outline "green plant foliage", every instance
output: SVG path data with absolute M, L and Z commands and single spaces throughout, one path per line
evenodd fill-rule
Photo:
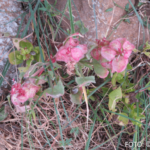
M 70 98 L 73 103 L 77 104 L 81 104 L 81 102 L 83 94 L 82 88 L 76 88 L 78 87 L 74 88 L 71 90 Z
M 110 12 L 114 9 L 113 8 L 109 8 L 104 11 L 106 12 Z
M 74 133 L 74 134 L 76 138 L 79 133 L 79 129 L 80 128 L 76 127 L 71 129 L 70 134 Z
M 135 119 L 133 120 L 137 120 L 135 121 L 131 120 L 131 121 L 133 124 L 138 126 L 141 127 L 141 123 L 138 122 L 141 122 L 141 119 L 145 119 L 145 115 L 143 113 L 142 115 L 143 109 L 139 108 L 140 107 L 137 108 L 134 102 L 133 104 L 129 104 L 123 108 L 123 111 L 128 113 L 130 118 Z
M 115 87 L 116 85 L 117 80 L 118 82 L 122 80 L 124 77 L 123 73 L 124 74 L 125 73 L 120 72 L 122 73 L 115 73 L 113 76 L 111 81 L 113 86 Z
M 34 57 L 35 61 L 40 62 L 42 62 L 41 55 L 40 56 L 40 51 L 39 47 L 35 47 L 33 51 L 37 52 L 36 53 L 36 55 Z M 42 52 L 45 60 L 44 50 L 42 48 Z
M 118 116 L 119 125 L 124 126 L 128 124 L 129 119 L 122 116 Z M 120 114 L 128 117 L 129 116 L 125 113 L 120 113 Z
M 128 13 L 129 11 L 129 3 L 127 3 L 125 7 L 125 9 Z
M 19 43 L 19 47 L 24 49 L 28 49 L 27 50 L 31 51 L 32 48 L 33 50 L 33 46 L 30 42 L 26 41 L 27 42 L 23 41 L 20 41 Z
M 149 88 L 147 88 L 150 92 L 150 81 L 144 86 Z
M 18 51 L 14 51 L 10 53 L 8 57 L 9 58 L 9 62 L 14 65 L 17 65 L 23 63 L 23 60 L 18 59 L 18 57 L 17 56 L 21 53 Z
M 58 85 L 56 85 L 53 87 L 46 89 L 43 94 L 45 97 L 47 95 L 53 97 L 53 98 L 57 98 L 63 95 L 64 95 L 64 87 L 60 79 L 57 84 Z
M 111 110 L 115 112 L 116 111 L 115 107 L 116 109 L 116 104 L 122 97 L 122 91 L 120 87 L 118 87 L 118 88 L 112 91 L 109 95 L 109 102 L 108 107 L 109 105 L 109 110 Z
M 7 117 L 7 113 L 5 111 L 5 107 L 4 106 L 0 108 L 0 121 L 2 121 Z
M 90 76 L 86 77 L 76 77 L 75 79 L 77 84 L 82 87 L 82 86 L 86 86 L 90 84 L 91 83 L 95 83 L 95 77 L 93 76 Z
M 95 72 L 97 76 L 102 77 L 104 77 L 107 72 L 107 69 L 101 66 L 101 65 L 97 60 L 93 59 L 94 72 Z
M 9 62 L 14 65 L 16 64 L 17 65 L 23 63 L 23 61 L 26 61 L 26 65 L 27 67 L 31 66 L 31 65 L 33 61 L 34 60 L 38 62 L 39 62 L 43 61 L 41 59 L 40 51 L 39 47 L 37 47 L 33 48 L 33 46 L 30 42 L 15 38 L 16 39 L 13 39 L 14 46 L 17 48 L 17 51 L 11 52 L 9 55 Z M 44 52 L 43 49 L 42 52 L 45 60 Z
M 83 35 L 88 32 L 88 29 L 84 26 L 83 22 L 82 22 L 79 20 L 74 23 L 74 24 L 78 26 L 79 30 L 79 32 Z
M 63 142 L 61 141 L 59 141 L 60 145 L 61 146 L 66 146 L 73 145 L 70 143 L 72 140 L 72 138 L 68 138 L 70 139 L 66 139 L 66 142 L 65 140 L 64 145 L 63 144 Z

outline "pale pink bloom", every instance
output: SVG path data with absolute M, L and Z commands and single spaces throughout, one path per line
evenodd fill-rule
M 72 58 L 73 58 L 75 62 L 77 62 L 81 60 L 83 57 L 84 59 L 84 55 L 87 51 L 87 50 L 86 46 L 82 45 L 78 45 L 78 46 L 71 49 Z
M 101 59 L 101 48 L 96 48 L 91 51 L 91 55 L 94 59 L 99 60 Z
M 31 98 L 33 98 L 38 90 L 39 90 L 39 87 L 31 83 L 24 83 L 23 88 L 24 89 L 26 93 L 26 97 L 28 97 L 28 99 Z
M 102 47 L 101 50 L 101 54 L 106 60 L 110 61 L 115 58 L 116 55 L 116 51 L 108 47 Z
M 55 56 L 57 62 L 58 61 L 62 61 L 67 63 L 72 62 L 77 62 L 81 60 L 87 52 L 87 47 L 88 46 L 84 45 L 79 44 L 79 43 L 78 39 L 73 39 L 75 38 L 70 37 L 68 41 L 66 42 L 65 46 L 61 46 L 59 49 L 59 50 Z
M 75 47 L 76 48 L 77 48 L 81 50 L 82 54 L 86 54 L 88 50 L 86 45 L 82 45 L 80 44 Z
M 96 39 L 96 43 L 98 44 L 98 47 L 107 46 L 109 45 L 110 41 L 108 41 L 104 36 L 104 38 L 100 40 Z
M 112 73 L 117 72 L 119 73 L 125 70 L 127 66 L 128 62 L 128 59 L 127 59 L 122 56 L 117 56 L 119 57 L 114 58 L 112 62 Z
M 11 93 L 11 100 L 14 105 L 20 105 L 22 103 L 26 102 L 29 98 L 33 98 L 38 90 L 39 90 L 39 87 L 31 83 L 24 83 L 22 86 L 20 83 L 16 83 L 12 86 Z
M 112 61 L 109 61 L 102 57 L 101 56 L 100 63 L 103 67 L 108 69 L 112 69 Z
M 110 42 L 109 47 L 119 52 L 121 51 L 122 46 L 119 40 L 112 40 L 114 41 Z
M 77 38 L 73 38 L 71 36 L 64 46 L 67 47 L 72 47 L 70 48 L 77 46 L 79 44 L 79 40 Z
M 124 58 L 129 58 L 130 54 L 131 56 L 132 50 L 136 47 L 124 38 L 119 38 L 115 40 L 114 39 L 111 43 L 110 41 L 109 47 L 117 51 L 118 53 L 117 54 L 126 57 Z
M 68 48 L 64 46 L 60 47 L 60 48 L 56 55 L 55 54 L 56 60 L 57 61 L 62 61 L 67 63 L 67 62 L 71 61 L 71 52 L 69 46 Z
M 132 50 L 136 47 L 124 38 L 117 38 L 117 39 L 110 42 L 103 38 L 102 40 L 96 40 L 97 44 L 98 44 L 97 48 L 93 49 L 91 53 L 91 55 L 94 59 L 99 60 L 100 60 L 100 64 L 107 70 L 102 70 L 105 72 L 101 78 L 104 78 L 105 75 L 105 78 L 108 74 L 108 70 L 106 69 L 109 69 L 113 72 L 111 73 L 118 72 L 118 73 L 124 71 L 126 68 L 128 63 L 128 59 L 132 52 Z
M 129 57 L 131 54 L 133 49 L 135 49 L 135 46 L 128 41 L 125 41 L 123 45 L 124 55 L 125 58 L 129 58 Z

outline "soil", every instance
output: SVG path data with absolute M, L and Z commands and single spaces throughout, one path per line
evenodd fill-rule
M 129 23 L 122 21 L 117 30 L 113 30 L 121 18 L 122 17 L 127 13 L 124 9 L 128 2 L 130 1 L 126 0 L 122 1 L 118 0 L 114 0 L 114 1 L 119 7 L 114 6 L 113 1 L 107 0 L 94 0 L 96 1 L 88 0 L 74 0 L 74 4 L 73 2 L 72 4 L 74 19 L 75 21 L 80 20 L 84 23 L 85 27 L 89 30 L 84 37 L 88 38 L 83 42 L 90 45 L 96 38 L 100 39 L 106 36 L 107 38 L 109 35 L 109 39 L 112 40 L 116 38 L 122 38 L 120 37 L 126 38 L 131 42 L 137 47 L 142 43 L 143 39 L 143 32 L 142 27 L 140 27 L 138 19 L 136 15 L 131 16 L 127 17 L 130 19 L 130 23 Z M 62 11 L 65 7 L 67 0 L 59 0 L 59 1 L 56 6 L 58 10 Z M 113 8 L 114 12 L 112 11 L 108 12 L 104 12 L 109 8 Z M 68 28 L 68 27 L 64 21 L 63 24 L 63 28 Z M 137 0 L 131 0 L 133 4 L 137 4 Z M 69 13 L 68 8 L 66 11 L 66 15 L 70 14 Z M 148 40 L 150 35 L 146 35 L 146 40 Z M 96 30 L 95 17 L 96 19 L 97 24 L 97 28 Z M 140 36 L 139 33 L 139 27 L 141 28 L 140 32 Z M 93 6 L 95 9 L 95 14 L 94 16 L 94 11 Z M 147 31 L 145 28 L 144 32 L 147 33 Z M 109 30 L 107 34 L 106 33 L 108 29 L 109 27 Z M 129 10 L 131 7 L 131 5 L 129 5 Z M 138 41 L 138 37 L 140 37 L 139 42 Z M 112 34 L 110 33 L 114 31 Z M 50 0 L 49 0 L 49 1 L 53 2 Z M 97 32 L 97 37 L 96 35 Z M 88 41 L 87 43 L 85 42 Z

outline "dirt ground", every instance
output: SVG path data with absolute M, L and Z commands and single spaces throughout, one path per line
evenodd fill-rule
M 72 4 L 74 19 L 75 21 L 80 20 L 84 23 L 85 27 L 89 30 L 87 34 L 84 36 L 88 39 L 85 40 L 89 42 L 85 44 L 92 44 L 90 43 L 96 39 L 96 38 L 100 39 L 104 37 L 108 37 L 111 33 L 110 40 L 121 37 L 126 38 L 131 42 L 137 47 L 142 43 L 143 37 L 143 31 L 141 26 L 139 23 L 137 16 L 134 13 L 133 16 L 132 16 L 127 17 L 130 19 L 130 23 L 129 23 L 122 21 L 117 30 L 113 30 L 117 24 L 126 13 L 125 9 L 124 11 L 123 9 L 129 1 L 127 0 L 122 1 L 118 0 L 114 0 L 115 3 L 121 7 L 116 7 L 113 2 L 112 0 L 74 0 L 74 4 L 73 2 Z M 66 1 L 68 0 L 59 0 L 59 1 L 56 6 L 57 8 L 58 9 L 62 11 L 65 7 Z M 108 12 L 104 12 L 109 8 L 113 8 L 113 11 Z M 64 21 L 63 23 L 63 27 L 68 28 L 68 27 Z M 146 39 L 148 40 L 149 39 L 149 35 L 146 34 Z M 132 0 L 133 5 L 138 1 Z M 70 14 L 67 8 L 66 13 L 66 14 Z M 147 31 L 145 28 L 145 33 L 147 33 Z M 129 8 L 131 8 L 131 5 L 129 5 Z M 97 38 L 96 36 L 96 30 L 97 32 Z M 96 23 L 97 25 L 97 30 L 96 27 Z M 112 30 L 113 32 L 111 35 Z

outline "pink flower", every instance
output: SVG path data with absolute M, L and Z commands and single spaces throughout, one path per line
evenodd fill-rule
M 71 49 L 72 58 L 73 58 L 75 62 L 77 62 L 81 60 L 83 57 L 84 59 L 84 54 L 87 53 L 87 47 L 84 45 L 77 45 L 77 46 Z
M 60 48 L 56 55 L 55 54 L 56 60 L 57 61 L 62 61 L 67 63 L 67 62 L 71 61 L 71 52 L 69 46 L 68 48 L 64 46 L 60 47 Z
M 136 47 L 124 38 L 119 38 L 115 40 L 114 39 L 111 43 L 110 41 L 109 47 L 117 51 L 118 55 L 124 56 L 124 58 L 129 58 L 130 54 L 131 56 L 132 50 Z
M 116 57 L 112 62 L 112 74 L 114 72 L 118 72 L 119 73 L 125 70 L 128 63 L 128 59 L 127 59 L 122 56 L 118 56 L 120 57 Z
M 123 45 L 124 55 L 125 58 L 129 58 L 129 57 L 131 54 L 133 49 L 135 49 L 135 46 L 128 41 L 125 41 Z
M 101 48 L 96 48 L 91 51 L 91 55 L 94 59 L 99 60 L 101 59 Z
M 60 47 L 59 50 L 55 56 L 57 62 L 58 61 L 62 61 L 67 63 L 72 62 L 76 62 L 76 63 L 80 61 L 83 57 L 84 59 L 84 56 L 87 52 L 87 47 L 88 46 L 79 44 L 79 40 L 76 38 L 71 37 L 73 36 L 77 36 L 81 35 L 78 33 L 76 33 L 72 35 L 68 38 L 70 39 L 67 38 L 66 40 L 68 39 L 68 41 L 64 44 L 66 45 Z
M 24 89 L 26 93 L 26 98 L 27 96 L 29 100 L 29 98 L 34 98 L 34 97 L 36 93 L 39 89 L 39 87 L 31 83 L 24 83 L 23 88 Z
M 14 105 L 20 105 L 22 103 L 26 102 L 29 98 L 33 98 L 38 90 L 39 90 L 39 87 L 31 83 L 24 83 L 22 86 L 20 83 L 16 83 L 12 86 L 11 93 L 11 100 Z
M 109 45 L 110 41 L 109 41 L 105 38 L 104 38 L 101 40 L 96 39 L 96 43 L 98 44 L 98 47 L 107 46 Z
M 116 55 L 116 51 L 108 47 L 102 47 L 101 51 L 101 55 L 107 60 L 110 61 L 114 59 Z
M 64 46 L 67 47 L 72 47 L 70 48 L 77 46 L 79 44 L 79 40 L 77 38 L 73 38 L 71 36 Z
M 100 64 L 105 68 L 110 69 L 112 69 L 112 61 L 109 61 L 102 57 L 100 60 Z
M 97 48 L 93 49 L 93 52 L 92 50 L 91 55 L 94 59 L 99 60 L 100 60 L 100 63 L 107 71 L 106 71 L 103 69 L 105 73 L 103 75 L 101 78 L 104 78 L 104 76 L 108 75 L 107 69 L 109 69 L 113 72 L 111 73 L 118 72 L 118 73 L 124 71 L 126 68 L 128 63 L 128 59 L 132 52 L 132 50 L 136 47 L 124 38 L 119 38 L 117 39 L 110 42 L 105 39 L 100 40 L 96 40 L 97 44 L 98 44 Z
M 91 55 L 94 59 L 99 60 L 100 60 L 102 56 L 101 55 L 101 48 L 104 46 L 108 46 L 110 42 L 111 41 L 106 40 L 106 38 L 104 38 L 101 40 L 96 39 L 97 47 L 91 51 Z

